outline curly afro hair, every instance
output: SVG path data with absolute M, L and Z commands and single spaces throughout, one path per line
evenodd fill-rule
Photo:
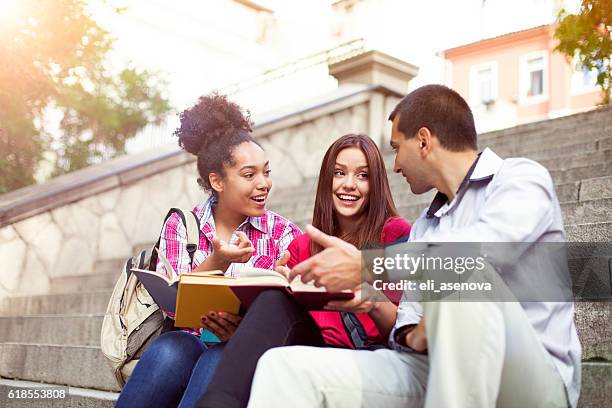
M 173 134 L 179 138 L 179 145 L 186 151 L 197 156 L 197 167 L 199 175 L 198 183 L 208 192 L 215 194 L 209 182 L 209 173 L 215 173 L 224 175 L 224 165 L 233 165 L 233 151 L 236 146 L 245 142 L 252 142 L 258 144 L 251 135 L 253 125 L 248 110 L 245 115 L 239 105 L 228 100 L 226 96 L 213 93 L 209 95 L 200 97 L 196 104 L 180 113 L 180 126 Z

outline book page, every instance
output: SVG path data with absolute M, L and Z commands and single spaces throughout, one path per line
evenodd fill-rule
M 293 292 L 326 292 L 326 289 L 323 287 L 317 287 L 311 282 L 307 283 L 303 283 L 297 276 L 297 278 L 293 280 L 289 286 Z
M 215 271 L 193 271 L 189 273 L 190 275 L 195 276 L 215 277 L 224 277 L 224 275 L 223 271 L 217 270 L 213 270 Z
M 178 283 L 179 277 L 174 275 L 172 279 L 170 279 L 166 276 L 155 271 L 147 270 L 137 268 L 133 268 L 129 271 L 136 274 L 139 280 L 142 281 L 141 276 L 142 278 L 144 274 L 148 275 L 152 275 L 154 277 L 158 279 L 162 279 L 168 286 L 173 286 L 177 281 Z
M 286 277 L 284 275 L 273 270 L 258 268 L 244 268 L 240 270 L 240 278 L 244 278 L 267 277 L 277 277 L 282 279 L 288 284 Z
M 228 286 L 259 286 L 282 287 L 286 287 L 288 286 L 286 278 L 280 274 L 276 273 L 269 273 L 263 276 L 254 276 L 238 277 L 216 276 L 203 276 L 195 274 L 183 274 L 180 278 L 180 282 L 183 283 L 205 285 Z
M 175 312 L 177 289 L 178 285 L 176 280 L 171 281 L 166 277 L 153 271 L 142 270 L 138 269 L 132 269 L 131 271 L 136 275 L 138 279 L 144 286 L 154 300 L 163 310 L 170 312 Z

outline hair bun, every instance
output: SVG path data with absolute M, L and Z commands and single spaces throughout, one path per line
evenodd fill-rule
M 203 149 L 226 135 L 228 131 L 242 130 L 248 132 L 252 132 L 252 123 L 250 119 L 250 114 L 248 111 L 244 115 L 240 106 L 233 102 L 229 101 L 225 95 L 220 95 L 216 92 L 205 96 L 200 97 L 197 103 L 192 107 L 180 113 L 180 126 L 173 134 L 179 138 L 179 144 L 183 149 L 192 154 L 196 155 Z

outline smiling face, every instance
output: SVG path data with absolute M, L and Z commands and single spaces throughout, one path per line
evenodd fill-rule
M 332 185 L 333 203 L 335 212 L 339 220 L 350 221 L 356 221 L 361 215 L 367 206 L 369 198 L 369 171 L 367 159 L 362 150 L 356 147 L 350 147 L 340 151 L 336 159 L 333 176 Z
M 393 120 L 390 144 L 395 153 L 394 172 L 401 174 L 409 184 L 412 192 L 415 194 L 422 194 L 432 189 L 433 185 L 428 181 L 431 173 L 428 169 L 428 165 L 425 159 L 427 149 L 430 145 L 431 140 L 431 136 L 426 128 L 420 128 L 416 135 L 406 135 L 397 129 L 400 118 L 400 113 Z
M 264 215 L 267 198 L 272 185 L 268 160 L 262 148 L 253 142 L 244 142 L 235 147 L 232 154 L 233 165 L 224 165 L 225 177 L 212 173 L 209 177 L 212 187 L 216 192 L 220 201 L 226 206 L 236 212 L 248 216 L 260 216 Z

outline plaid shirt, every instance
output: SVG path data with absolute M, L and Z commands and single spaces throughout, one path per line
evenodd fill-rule
M 288 220 L 267 209 L 261 217 L 247 217 L 243 223 L 233 232 L 229 244 L 238 244 L 237 230 L 245 233 L 254 246 L 254 254 L 247 263 L 232 263 L 225 273 L 226 276 L 239 276 L 241 268 L 252 267 L 267 269 L 273 269 L 276 262 L 295 237 L 301 234 L 300 229 Z M 167 220 L 162 229 L 159 249 L 166 257 L 177 274 L 191 273 L 192 267 L 187 249 L 187 241 L 186 228 L 179 215 L 175 213 Z M 212 196 L 207 201 L 195 207 L 193 211 L 200 221 L 201 235 L 198 248 L 194 255 L 193 269 L 201 263 L 213 252 L 212 240 L 216 230 L 212 211 L 217 202 L 216 197 Z M 169 277 L 172 272 L 167 271 L 163 263 L 158 261 L 156 271 Z M 201 329 L 195 328 L 189 332 L 200 335 Z

